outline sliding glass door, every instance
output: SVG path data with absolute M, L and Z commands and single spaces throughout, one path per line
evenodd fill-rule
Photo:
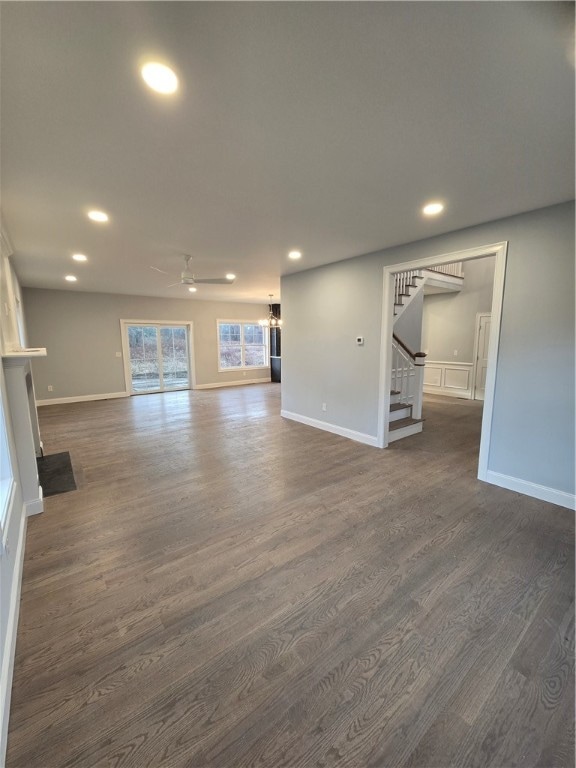
M 131 394 L 138 394 L 190 388 L 189 330 L 186 325 L 142 324 L 127 324 L 125 326 L 127 338 L 130 365 L 129 369 Z

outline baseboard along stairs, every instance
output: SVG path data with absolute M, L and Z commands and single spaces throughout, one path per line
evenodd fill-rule
M 421 432 L 423 428 L 422 407 L 424 372 L 426 354 L 422 352 L 414 352 L 394 331 L 392 342 L 392 364 L 390 384 L 390 410 L 387 442 L 389 443 Z M 394 325 L 409 307 L 418 294 L 460 291 L 464 280 L 461 262 L 427 269 L 406 271 L 395 275 L 394 318 Z

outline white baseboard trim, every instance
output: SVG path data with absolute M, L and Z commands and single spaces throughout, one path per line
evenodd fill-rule
M 433 394 L 463 399 L 472 399 L 472 393 L 470 390 L 466 390 L 455 388 L 444 388 L 431 385 L 423 385 L 423 392 L 427 394 Z
M 532 497 L 576 511 L 576 496 L 562 491 L 496 472 L 489 470 L 486 473 L 486 482 Z
M 114 399 L 118 398 L 129 397 L 129 392 L 116 392 L 112 393 L 98 394 L 50 399 L 42 400 L 36 400 L 36 405 L 41 406 L 71 403 L 93 401 L 108 399 Z
M 40 498 L 25 502 L 26 516 L 28 517 L 39 514 L 43 512 L 43 490 L 41 486 L 39 486 L 39 497 Z
M 288 411 L 281 410 L 281 416 L 288 419 L 325 431 L 371 446 L 378 447 L 378 437 L 370 435 L 342 427 Z
M 8 725 L 15 654 L 16 641 L 19 613 L 23 563 L 26 532 L 26 515 L 22 509 L 18 545 L 14 565 L 14 569 L 7 623 L 5 645 L 3 649 L 0 673 L 0 766 L 5 765 L 5 758 L 7 745 Z
M 197 390 L 220 388 L 232 386 L 240 386 L 250 384 L 270 383 L 272 378 L 268 377 L 269 378 L 247 379 L 231 381 L 195 385 L 194 389 Z

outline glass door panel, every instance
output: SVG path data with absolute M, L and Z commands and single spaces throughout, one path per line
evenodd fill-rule
M 142 392 L 159 391 L 161 387 L 158 354 L 157 328 L 153 326 L 128 326 L 128 336 L 130 359 L 131 383 L 133 392 Z
M 187 329 L 182 326 L 160 327 L 160 333 L 164 389 L 177 389 L 188 388 L 190 384 L 189 377 Z

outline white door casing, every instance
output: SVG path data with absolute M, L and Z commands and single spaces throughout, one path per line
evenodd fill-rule
M 180 321 L 133 320 L 120 319 L 122 353 L 125 385 L 125 390 L 127 395 L 139 394 L 133 390 L 132 383 L 130 353 L 128 339 L 128 330 L 129 326 L 154 326 L 159 330 L 164 327 L 185 327 L 187 332 L 187 351 L 188 363 L 189 385 L 186 389 L 196 390 L 195 362 L 194 353 L 193 328 L 193 324 L 190 320 Z M 159 358 L 161 354 L 158 337 L 158 352 Z M 155 391 L 164 391 L 163 382 L 161 389 Z M 175 391 L 171 387 L 169 391 Z
M 473 399 L 484 401 L 485 397 L 486 376 L 488 365 L 488 357 L 491 323 L 491 313 L 478 313 L 476 317 L 474 352 L 474 369 L 473 380 L 474 382 Z
M 488 345 L 488 358 L 486 372 L 485 392 L 477 479 L 487 480 L 496 374 L 498 355 L 508 241 L 497 243 L 448 254 L 427 257 L 383 267 L 383 294 L 380 360 L 379 402 L 377 443 L 378 447 L 387 447 L 390 404 L 390 375 L 392 360 L 392 337 L 394 318 L 394 277 L 396 273 L 408 270 L 415 270 L 439 265 L 491 256 L 495 256 L 495 267 L 491 314 L 491 322 Z

